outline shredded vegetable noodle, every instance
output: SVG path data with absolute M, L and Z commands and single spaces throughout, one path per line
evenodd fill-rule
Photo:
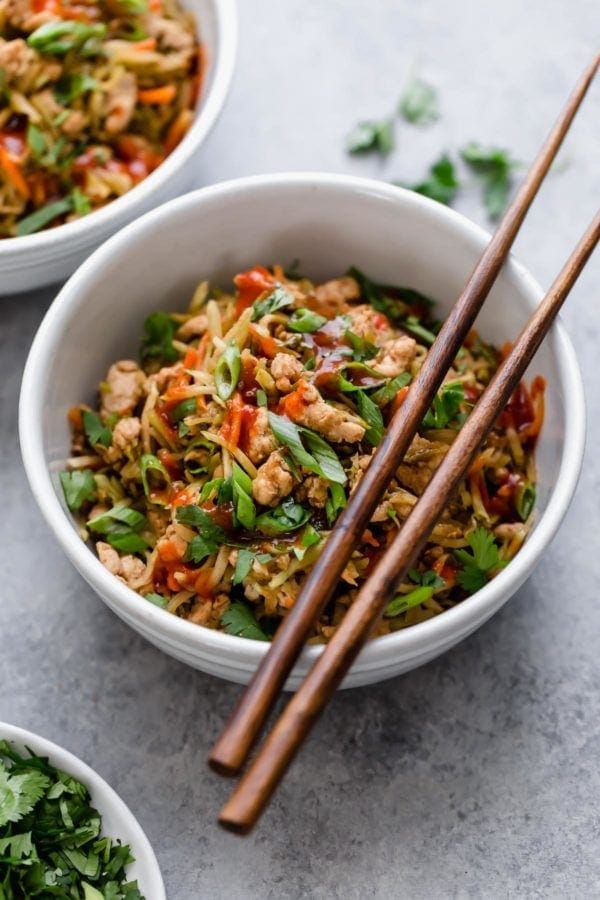
M 4 0 L 0 4 L 0 237 L 22 236 L 83 216 L 122 195 L 150 174 L 177 145 L 191 125 L 202 76 L 202 62 L 192 17 L 174 0 Z
M 100 561 L 116 576 L 149 601 L 195 623 L 252 639 L 269 640 L 295 601 L 330 532 L 369 463 L 391 415 L 402 402 L 438 331 L 431 300 L 414 290 L 375 283 L 358 270 L 320 284 L 275 267 L 257 266 L 236 276 L 229 294 L 202 281 L 185 313 L 154 312 L 145 322 L 139 360 L 117 360 L 100 383 L 98 409 L 77 405 L 69 414 L 73 435 L 73 455 L 61 477 L 67 504 L 80 520 L 82 537 L 94 542 Z M 534 449 L 544 415 L 544 381 L 536 377 L 530 389 L 520 384 L 396 597 L 392 596 L 376 633 L 385 634 L 442 613 L 485 585 L 519 550 L 531 526 L 535 501 Z M 502 354 L 471 331 L 345 569 L 337 591 L 314 628 L 313 643 L 329 640 L 356 592 L 410 512 L 500 362 Z

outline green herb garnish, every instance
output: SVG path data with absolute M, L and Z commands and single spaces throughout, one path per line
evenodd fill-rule
M 454 166 L 449 156 L 445 154 L 430 167 L 428 178 L 415 184 L 410 185 L 398 182 L 399 186 L 405 187 L 415 192 L 447 205 L 451 203 L 460 185 L 456 177 Z
M 73 208 L 73 203 L 71 197 L 67 197 L 59 200 L 53 201 L 36 210 L 24 218 L 20 220 L 17 226 L 16 231 L 17 236 L 24 236 L 32 234 L 42 229 L 60 216 L 70 212 Z
M 241 357 L 238 345 L 234 342 L 229 342 L 222 352 L 217 362 L 214 373 L 214 379 L 216 391 L 221 400 L 226 401 L 231 397 L 237 385 L 241 372 Z
M 510 157 L 508 151 L 495 147 L 485 148 L 474 141 L 461 150 L 461 157 L 483 181 L 483 201 L 490 219 L 497 219 L 502 213 L 507 205 L 511 184 L 511 176 L 518 163 Z
M 93 476 L 93 472 L 89 469 L 77 469 L 79 470 L 67 471 L 60 473 L 60 478 L 66 502 L 70 510 L 75 512 L 80 510 L 81 506 L 87 501 L 92 501 L 96 499 L 96 484 Z
M 89 442 L 93 446 L 100 445 L 106 447 L 110 446 L 112 439 L 112 432 L 110 427 L 104 423 L 97 413 L 89 410 L 82 410 L 82 418 L 85 434 Z
M 535 503 L 536 497 L 536 488 L 532 483 L 527 483 L 518 487 L 515 496 L 515 507 L 520 518 L 525 522 L 531 513 Z
M 238 552 L 235 569 L 232 578 L 232 584 L 237 585 L 243 582 L 243 581 L 251 571 L 252 565 L 255 560 L 262 564 L 269 562 L 272 558 L 271 554 L 267 553 L 256 553 L 255 551 L 245 548 L 241 548 Z
M 437 92 L 434 87 L 419 77 L 415 77 L 409 81 L 401 98 L 399 106 L 399 111 L 403 118 L 412 124 L 423 126 L 431 125 L 439 116 Z
M 12 900 L 19 898 L 68 898 L 72 900 L 144 900 L 135 881 L 127 881 L 126 868 L 133 860 L 129 847 L 102 834 L 101 814 L 91 805 L 91 798 L 84 784 L 50 764 L 47 758 L 21 755 L 6 741 L 0 741 L 0 897 Z
M 305 308 L 301 308 L 293 311 L 286 326 L 289 330 L 300 333 L 312 333 L 318 330 L 328 321 L 325 317 Z
M 293 295 L 280 286 L 277 286 L 266 298 L 254 302 L 252 309 L 252 321 L 256 321 L 264 316 L 272 313 L 282 308 L 292 305 L 294 301 Z
M 490 572 L 506 565 L 506 562 L 500 559 L 498 549 L 493 535 L 484 528 L 479 527 L 466 537 L 471 550 L 459 549 L 454 551 L 455 558 L 463 565 L 457 576 L 457 582 L 468 591 L 473 593 L 480 589 L 487 583 Z
M 80 48 L 91 39 L 104 37 L 106 33 L 106 25 L 102 23 L 88 25 L 74 20 L 59 20 L 45 23 L 28 36 L 27 41 L 29 46 L 44 54 L 62 56 L 75 49 Z
M 339 484 L 333 483 L 328 486 L 328 496 L 325 508 L 327 520 L 330 525 L 335 521 L 339 513 L 347 505 L 347 500 L 344 488 Z
M 385 406 L 393 400 L 394 400 L 399 390 L 409 384 L 412 377 L 409 372 L 404 372 L 394 378 L 389 380 L 386 384 L 377 390 L 371 395 L 371 399 L 381 407 Z
M 368 426 L 363 437 L 373 446 L 377 446 L 380 442 L 383 436 L 385 428 L 381 411 L 378 405 L 363 391 L 358 390 L 356 396 L 359 415 Z
M 171 487 L 171 477 L 163 464 L 154 454 L 143 454 L 139 461 L 141 477 L 145 495 L 150 500 L 152 491 L 149 477 L 150 473 L 154 473 L 154 481 L 158 481 L 158 487 L 154 484 L 154 490 L 165 489 Z
M 336 453 L 326 441 L 314 432 L 299 426 L 286 417 L 269 412 L 268 416 L 271 429 L 278 440 L 289 449 L 296 463 L 314 473 L 334 482 L 342 484 L 346 482 L 346 475 Z
M 276 508 L 268 512 L 263 513 L 256 518 L 255 527 L 260 531 L 268 536 L 273 536 L 290 532 L 295 530 L 305 524 L 310 517 L 311 513 L 295 501 L 289 496 Z
M 412 607 L 420 605 L 430 599 L 433 593 L 433 587 L 429 586 L 420 586 L 406 594 L 398 594 L 388 605 L 384 613 L 385 617 L 390 618 L 395 617 L 405 612 Z
M 119 551 L 126 553 L 140 553 L 148 549 L 148 542 L 138 533 L 147 527 L 146 517 L 140 512 L 120 501 L 112 509 L 87 521 L 87 528 L 94 533 L 104 536 L 109 544 Z
M 177 508 L 176 515 L 177 521 L 196 529 L 199 533 L 189 543 L 185 556 L 186 561 L 191 561 L 198 564 L 208 557 L 216 553 L 221 545 L 225 542 L 226 536 L 223 530 L 206 511 L 195 505 L 188 505 Z
M 176 362 L 179 358 L 179 354 L 173 345 L 173 339 L 178 326 L 171 316 L 163 312 L 156 312 L 147 317 L 144 323 L 144 332 L 140 344 L 140 355 L 143 362 L 153 359 L 162 360 L 166 362 Z
M 64 106 L 70 106 L 77 99 L 85 93 L 93 90 L 97 90 L 100 86 L 97 80 L 85 73 L 76 73 L 62 76 L 58 81 L 54 89 L 54 94 L 57 102 Z
M 427 429 L 439 429 L 447 427 L 459 414 L 460 407 L 464 400 L 464 388 L 461 382 L 451 382 L 444 385 L 433 401 L 432 407 L 428 411 L 423 419 L 423 427 Z
M 220 621 L 223 628 L 226 633 L 245 638 L 263 641 L 269 641 L 269 637 L 264 632 L 257 621 L 252 611 L 247 604 L 240 601 L 233 601 L 222 615 Z
M 391 119 L 377 120 L 359 122 L 348 135 L 346 144 L 348 152 L 352 154 L 358 154 L 374 151 L 383 156 L 388 155 L 394 148 L 394 143 L 393 123 Z

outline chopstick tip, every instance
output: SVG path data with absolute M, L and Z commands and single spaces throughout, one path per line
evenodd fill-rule
M 232 765 L 225 762 L 213 754 L 208 759 L 208 764 L 211 769 L 218 774 L 225 777 L 235 777 L 239 772 L 239 766 Z

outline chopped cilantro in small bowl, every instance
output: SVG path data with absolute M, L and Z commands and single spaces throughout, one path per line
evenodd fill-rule
M 6 723 L 0 723 L 0 897 L 11 900 L 23 897 L 57 897 L 66 900 L 166 900 L 165 890 L 156 859 L 147 838 L 132 814 L 115 792 L 87 765 L 67 751 L 37 735 Z

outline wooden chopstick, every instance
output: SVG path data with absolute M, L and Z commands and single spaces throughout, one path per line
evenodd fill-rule
M 255 760 L 221 813 L 219 821 L 224 827 L 237 833 L 245 833 L 251 829 L 308 733 L 370 635 L 386 606 L 426 542 L 430 533 L 469 467 L 474 456 L 515 389 L 572 287 L 600 238 L 600 213 L 599 211 L 566 264 L 519 336 L 512 350 L 497 371 L 413 510 L 348 610 L 338 629 L 267 737 Z
M 269 651 L 261 663 L 214 747 L 208 761 L 219 774 L 233 775 L 241 768 L 273 704 L 310 634 L 315 622 L 333 593 L 349 558 L 369 521 L 373 512 L 406 451 L 485 299 L 506 258 L 526 214 L 561 144 L 597 70 L 600 60 L 599 54 L 582 75 L 502 220 L 440 331 L 405 399 L 393 418 L 368 468 L 330 535 L 321 554 L 292 609 L 279 627 Z

